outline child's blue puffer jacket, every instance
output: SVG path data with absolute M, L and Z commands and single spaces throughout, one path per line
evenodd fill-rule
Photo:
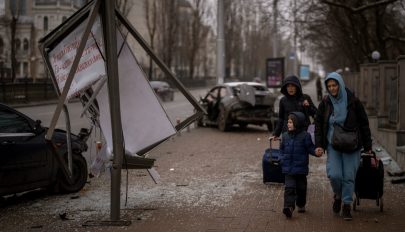
M 291 132 L 284 132 L 282 135 L 282 141 L 280 145 L 280 152 L 282 169 L 282 173 L 291 175 L 298 174 L 303 174 L 308 175 L 309 167 L 309 154 L 315 155 L 315 146 L 312 141 L 309 133 L 303 130 L 305 123 L 305 115 L 300 112 L 291 112 L 296 118 L 294 125 L 295 130 Z

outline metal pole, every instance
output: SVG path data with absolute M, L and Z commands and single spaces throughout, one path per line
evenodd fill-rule
M 225 50 L 224 45 L 225 47 L 224 34 L 224 19 L 223 21 L 224 15 L 224 4 L 223 0 L 218 0 L 217 5 L 217 34 L 218 32 L 217 39 L 217 83 L 220 84 L 224 83 L 225 69 Z
M 106 64 L 108 80 L 108 87 L 111 119 L 113 148 L 113 159 L 111 179 L 111 213 L 110 217 L 111 221 L 116 221 L 120 220 L 120 198 L 121 176 L 121 171 L 124 152 L 124 146 L 121 119 L 119 87 L 118 65 L 117 52 L 116 30 L 115 17 L 115 1 L 111 0 L 104 0 L 102 3 L 102 7 L 101 14 L 103 18 L 103 28 L 104 40 L 107 64 Z
M 298 31 L 297 24 L 297 12 L 296 1 L 293 1 L 293 8 L 294 26 L 294 51 L 293 68 L 293 75 L 299 75 L 298 67 L 298 63 L 297 58 L 298 60 L 297 51 L 297 29 Z
M 274 0 L 273 5 L 273 9 L 274 13 L 273 18 L 273 58 L 276 58 L 278 55 L 278 39 L 277 32 L 278 34 L 277 23 L 277 19 L 278 11 L 277 7 L 278 3 L 278 0 Z
M 63 104 L 63 110 L 65 114 L 66 127 L 67 137 L 67 138 L 68 158 L 67 156 L 68 163 L 69 176 L 70 178 L 73 176 L 72 163 L 72 153 L 71 134 L 71 127 L 69 113 L 66 103 L 64 106 Z

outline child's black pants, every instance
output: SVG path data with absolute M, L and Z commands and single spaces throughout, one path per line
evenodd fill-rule
M 284 202 L 284 207 L 290 207 L 295 208 L 295 204 L 299 207 L 303 207 L 306 205 L 307 183 L 307 179 L 306 175 L 302 174 L 294 175 L 290 175 L 286 174 L 285 177 L 285 181 Z

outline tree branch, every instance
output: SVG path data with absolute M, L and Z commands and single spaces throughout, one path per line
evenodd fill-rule
M 395 2 L 399 1 L 397 0 L 383 0 L 369 4 L 365 5 L 355 8 L 349 6 L 344 4 L 334 2 L 327 0 L 321 0 L 321 2 L 326 4 L 338 7 L 343 8 L 354 13 L 359 13 L 366 10 L 370 8 L 376 7 L 382 5 L 386 5 Z
M 403 38 L 392 36 L 387 36 L 383 38 L 383 39 L 387 41 L 388 40 L 393 40 L 405 43 L 405 38 Z

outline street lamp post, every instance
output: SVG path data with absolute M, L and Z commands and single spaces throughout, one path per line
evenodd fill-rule
M 224 83 L 225 65 L 225 51 L 224 44 L 225 46 L 224 35 L 224 24 L 223 20 L 224 16 L 224 4 L 223 0 L 218 0 L 217 3 L 217 34 L 218 32 L 217 39 L 217 83 L 220 84 Z

